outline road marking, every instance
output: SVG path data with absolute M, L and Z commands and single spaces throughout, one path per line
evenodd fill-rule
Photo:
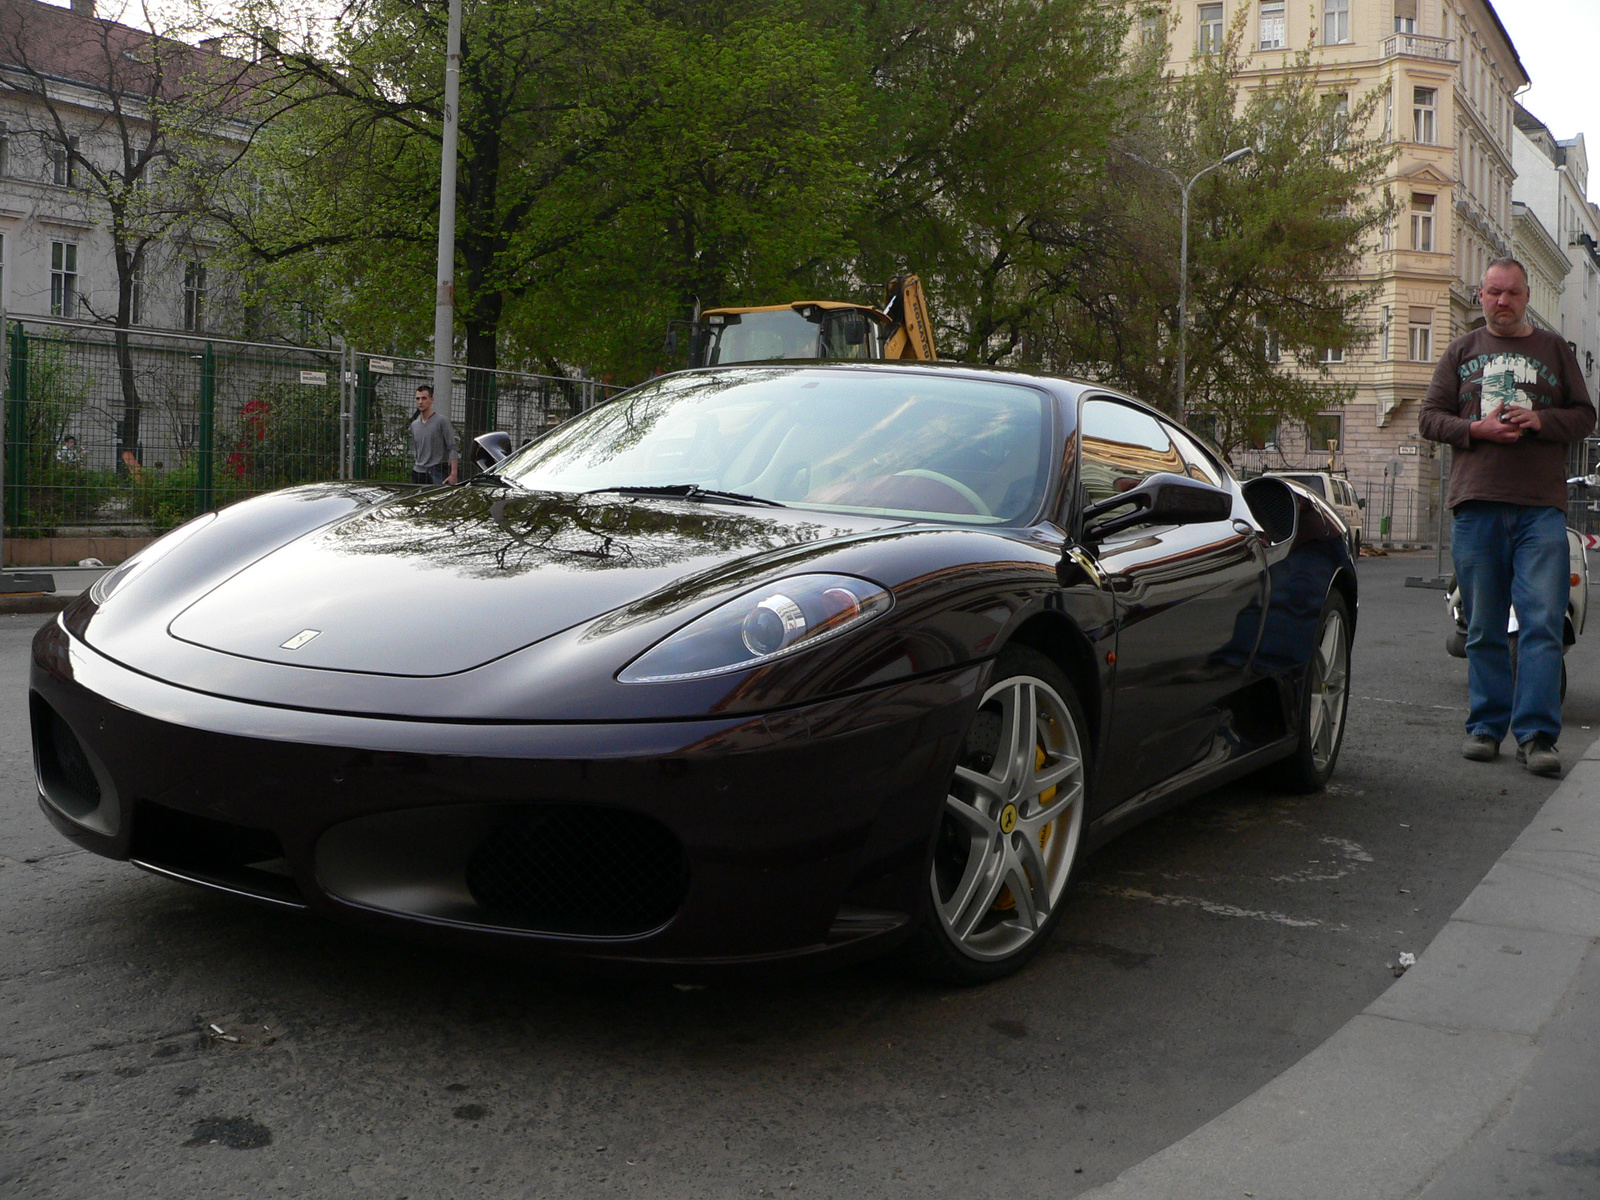
M 1463 706 L 1426 704 L 1382 697 L 1358 696 L 1359 700 L 1435 709 L 1450 711 L 1469 711 Z
M 1334 881 L 1352 874 L 1357 869 L 1356 865 L 1341 866 L 1334 864 L 1324 866 L 1320 860 L 1309 860 L 1311 865 L 1290 874 L 1269 877 L 1275 882 L 1293 883 Z M 1343 838 L 1324 836 L 1318 839 L 1319 843 L 1336 848 L 1343 859 L 1350 864 L 1370 863 L 1374 861 L 1373 856 L 1357 843 Z
M 1080 890 L 1116 898 L 1145 901 L 1169 907 L 1195 907 L 1214 915 L 1267 921 L 1295 928 L 1308 928 L 1315 927 L 1345 929 L 1344 925 L 1333 925 L 1317 919 L 1292 917 L 1284 913 L 1246 909 L 1235 905 L 1223 904 L 1196 897 L 1154 893 L 1140 889 L 1085 882 L 1078 885 Z

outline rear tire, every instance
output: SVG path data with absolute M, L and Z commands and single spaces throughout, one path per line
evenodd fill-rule
M 1055 662 L 1030 647 L 1008 646 L 999 656 L 989 685 L 967 731 L 934 830 L 930 869 L 919 930 L 901 953 L 906 966 L 920 976 L 945 983 L 977 984 L 1009 975 L 1030 959 L 1059 921 L 1066 891 L 1080 856 L 1089 772 L 1088 727 L 1073 686 Z
M 1277 775 L 1284 786 L 1296 792 L 1320 791 L 1332 775 L 1342 742 L 1348 708 L 1351 631 L 1348 607 L 1340 593 L 1330 593 L 1319 618 L 1311 657 L 1305 670 L 1296 720 L 1297 742 L 1294 754 L 1280 765 Z

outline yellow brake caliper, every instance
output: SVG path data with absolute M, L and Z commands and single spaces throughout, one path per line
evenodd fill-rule
M 991 908 L 996 911 L 1013 911 L 1017 905 L 1015 899 L 1007 886 L 1002 889 Z M 1045 848 L 1052 834 L 1054 822 L 1052 821 L 1040 829 L 1039 838 L 1041 850 Z M 1041 806 L 1047 805 L 1056 796 L 1058 789 L 1055 785 L 1040 794 L 1039 801 Z M 1036 770 L 1046 764 L 1047 756 L 1042 745 L 1036 745 Z

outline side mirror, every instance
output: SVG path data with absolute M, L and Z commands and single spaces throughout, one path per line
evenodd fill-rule
M 509 433 L 500 431 L 483 434 L 474 440 L 474 448 L 473 460 L 481 471 L 490 472 L 512 452 L 512 441 Z
M 1600 475 L 1590 474 L 1583 476 L 1572 477 L 1567 480 L 1568 487 L 1589 488 L 1600 486 Z
M 670 356 L 676 354 L 678 346 L 678 336 L 676 328 L 670 328 L 666 334 L 664 344 L 664 353 Z
M 1356 503 L 1359 508 L 1364 510 L 1367 505 L 1366 498 L 1357 498 Z
M 1227 520 L 1233 509 L 1233 493 L 1201 481 L 1171 473 L 1157 473 L 1126 492 L 1091 504 L 1083 510 L 1083 536 L 1085 541 L 1097 541 L 1121 530 L 1144 524 L 1185 524 Z

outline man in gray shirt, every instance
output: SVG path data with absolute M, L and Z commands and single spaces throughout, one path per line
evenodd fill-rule
M 431 385 L 423 384 L 416 388 L 416 417 L 411 421 L 410 429 L 414 450 L 414 467 L 411 473 L 411 482 L 425 484 L 458 483 L 459 457 L 451 424 L 443 414 L 434 412 L 434 397 Z

